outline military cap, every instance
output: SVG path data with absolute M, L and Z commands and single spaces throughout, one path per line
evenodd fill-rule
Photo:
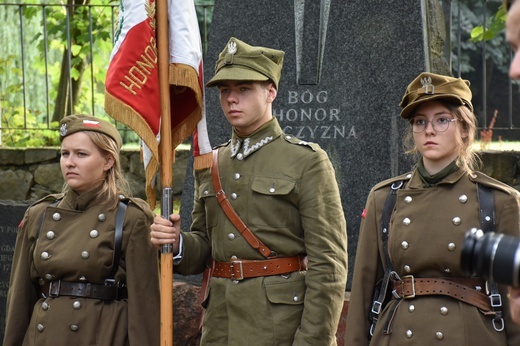
M 92 131 L 102 133 L 112 138 L 120 149 L 122 145 L 122 139 L 118 131 L 114 125 L 107 121 L 96 117 L 82 114 L 65 116 L 60 123 L 60 142 L 67 136 L 80 131 Z
M 472 96 L 469 81 L 458 78 L 435 74 L 427 72 L 423 72 L 411 82 L 408 86 L 400 104 L 402 108 L 401 117 L 407 119 L 413 115 L 413 111 L 423 102 L 431 100 L 447 100 L 456 104 L 465 105 L 473 112 L 473 107 L 471 102 Z
M 252 46 L 233 37 L 227 43 L 225 48 L 220 54 L 215 67 L 215 75 L 205 86 L 210 87 L 216 86 L 221 82 L 226 80 L 243 81 L 265 81 L 270 80 L 274 82 L 276 89 L 280 79 L 284 55 L 283 51 L 269 48 Z

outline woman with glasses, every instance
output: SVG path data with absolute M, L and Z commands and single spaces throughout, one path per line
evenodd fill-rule
M 363 211 L 347 320 L 346 345 L 432 345 L 442 341 L 447 345 L 520 345 L 520 327 L 511 322 L 506 288 L 467 274 L 460 268 L 461 252 L 467 231 L 476 228 L 520 236 L 520 210 L 519 195 L 516 190 L 477 171 L 478 158 L 472 149 L 476 126 L 468 80 L 423 72 L 409 84 L 401 103 L 401 117 L 411 124 L 405 142 L 409 154 L 418 154 L 418 161 L 412 172 L 381 182 L 372 188 Z

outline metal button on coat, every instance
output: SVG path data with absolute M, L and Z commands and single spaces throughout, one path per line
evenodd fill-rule
M 46 311 L 49 309 L 49 304 L 47 302 L 43 302 L 42 304 L 42 308 L 45 312 Z
M 90 236 L 91 238 L 95 238 L 98 237 L 99 233 L 97 230 L 94 230 L 90 231 Z
M 448 313 L 448 308 L 446 307 L 441 307 L 440 310 L 441 315 L 446 316 Z
M 51 240 L 55 238 L 55 233 L 52 231 L 48 231 L 46 234 L 47 239 Z
M 81 253 L 81 257 L 84 259 L 88 259 L 90 256 L 88 251 L 82 251 Z
M 37 326 L 37 330 L 40 332 L 43 332 L 45 328 L 46 327 L 42 324 L 38 324 Z
M 462 203 L 466 203 L 468 198 L 467 197 L 466 195 L 462 195 L 459 197 L 459 201 Z
M 406 332 L 406 336 L 407 338 L 411 338 L 413 336 L 413 332 L 411 330 L 407 330 Z
M 231 233 L 228 234 L 228 239 L 230 240 L 234 240 L 235 238 L 235 234 Z
M 239 160 L 243 160 L 244 157 L 242 153 L 238 153 L 240 154 L 237 154 L 236 158 Z
M 46 260 L 50 258 L 51 257 L 49 253 L 44 251 L 44 252 L 41 253 L 41 258 L 42 260 Z
M 54 278 L 53 275 L 48 273 L 49 274 L 45 274 L 45 278 L 50 281 Z
M 452 221 L 454 225 L 458 225 L 457 226 L 461 224 L 461 218 L 459 217 L 454 217 Z
M 408 204 L 412 202 L 412 200 L 413 200 L 411 196 L 407 196 L 404 198 L 404 202 Z
M 293 299 L 295 302 L 298 302 L 299 300 L 298 296 L 294 296 Z
M 412 304 L 411 304 L 408 309 L 410 313 L 411 312 L 414 312 L 415 310 L 415 306 Z
M 70 330 L 73 331 L 78 331 L 79 327 L 79 326 L 75 324 L 71 324 L 70 326 Z
M 105 214 L 101 213 L 103 214 L 99 214 L 98 216 L 98 220 L 102 222 L 103 222 L 107 219 L 106 218 Z
M 87 280 L 85 276 L 82 276 L 78 279 L 81 281 L 86 281 Z
M 409 245 L 407 241 L 403 241 L 401 244 L 401 248 L 405 250 L 408 249 Z
M 236 200 L 238 197 L 239 196 L 235 193 L 231 193 L 230 197 L 232 200 Z
M 62 218 L 61 217 L 60 213 L 57 212 L 52 215 L 53 220 L 58 221 Z
M 206 189 L 203 193 L 204 195 L 208 195 L 209 193 L 208 189 L 207 191 Z
M 445 268 L 444 271 L 446 273 L 451 273 L 451 269 L 449 268 Z
M 406 271 L 405 272 L 409 273 L 411 270 L 410 266 L 408 265 L 406 265 L 402 268 Z
M 269 190 L 270 193 L 273 193 L 277 190 L 273 187 L 271 187 Z
M 403 224 L 406 225 L 410 225 L 411 221 L 409 218 L 404 218 L 403 220 Z
M 81 302 L 79 301 L 74 301 L 73 304 L 73 308 L 77 310 L 81 308 Z
M 436 332 L 435 336 L 437 340 L 443 340 L 444 337 L 442 332 Z
M 453 243 L 449 243 L 448 246 L 448 250 L 450 251 L 454 251 L 456 249 L 456 245 Z
M 236 173 L 233 175 L 233 179 L 235 180 L 239 180 L 241 176 L 240 173 Z

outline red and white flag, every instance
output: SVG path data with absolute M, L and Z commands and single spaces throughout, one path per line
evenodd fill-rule
M 158 59 L 156 39 L 156 11 L 155 0 L 121 0 L 118 25 L 114 47 L 107 72 L 106 82 L 105 109 L 110 116 L 132 128 L 142 140 L 143 158 L 146 175 L 146 193 L 151 207 L 155 207 L 155 176 L 160 166 L 159 155 L 160 127 L 160 97 L 158 71 Z M 196 13 L 193 0 L 168 0 L 170 66 L 169 71 L 172 135 L 172 151 L 190 135 L 195 131 L 194 142 L 195 168 L 199 169 L 211 166 L 211 148 L 208 137 L 204 110 L 202 48 Z

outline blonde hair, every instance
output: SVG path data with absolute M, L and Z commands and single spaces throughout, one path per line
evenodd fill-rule
M 465 172 L 469 174 L 479 169 L 481 162 L 480 158 L 473 148 L 473 145 L 477 129 L 477 120 L 473 112 L 466 105 L 456 105 L 448 101 L 442 100 L 436 100 L 444 105 L 458 121 L 455 122 L 459 135 L 457 138 L 458 155 L 456 165 Z M 406 154 L 410 154 L 420 156 L 419 152 L 413 138 L 413 134 L 411 126 L 409 126 L 408 131 L 403 140 Z
M 113 204 L 110 209 L 115 209 L 119 201 L 119 195 L 122 194 L 128 197 L 131 193 L 130 185 L 122 173 L 120 162 L 120 150 L 115 141 L 109 136 L 99 132 L 91 131 L 81 131 L 86 134 L 99 149 L 103 156 L 111 156 L 114 162 L 112 166 L 105 174 L 105 178 L 97 197 L 98 198 L 105 201 L 109 204 Z M 63 188 L 63 192 L 66 193 L 70 188 L 66 183 Z

